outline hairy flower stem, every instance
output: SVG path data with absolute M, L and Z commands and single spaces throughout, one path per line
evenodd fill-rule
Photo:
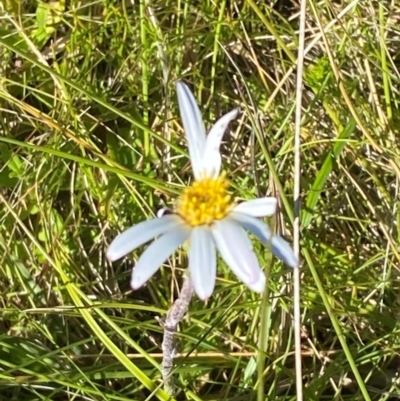
M 164 383 L 164 388 L 167 393 L 171 395 L 175 394 L 175 388 L 173 376 L 171 372 L 173 367 L 173 361 L 176 354 L 175 342 L 174 337 L 179 323 L 185 315 L 188 309 L 194 290 L 193 285 L 189 276 L 186 276 L 184 280 L 180 294 L 168 312 L 165 322 L 163 324 L 164 333 L 162 345 L 163 358 L 162 363 L 162 376 Z

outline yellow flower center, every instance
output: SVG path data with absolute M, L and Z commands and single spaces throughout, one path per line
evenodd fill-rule
M 230 183 L 222 176 L 217 179 L 206 178 L 199 181 L 195 181 L 192 186 L 186 188 L 183 193 L 178 199 L 176 212 L 190 225 L 195 226 L 209 224 L 216 220 L 219 220 L 225 217 L 231 208 L 231 196 L 226 191 Z

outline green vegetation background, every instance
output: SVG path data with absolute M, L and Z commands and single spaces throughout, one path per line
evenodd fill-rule
M 189 84 L 199 102 L 208 128 L 220 115 L 240 105 L 243 113 L 227 134 L 223 148 L 224 166 L 236 196 L 242 199 L 279 194 L 282 209 L 270 223 L 273 228 L 292 240 L 295 78 L 298 42 L 299 6 L 296 1 L 207 1 L 5 1 L 0 6 L 0 399 L 24 401 L 63 400 L 167 400 L 160 378 L 162 328 L 160 322 L 178 293 L 186 263 L 185 252 L 179 252 L 139 292 L 129 290 L 129 274 L 140 249 L 121 262 L 109 264 L 104 257 L 106 247 L 119 231 L 153 215 L 163 205 L 173 206 L 174 198 L 192 178 L 178 110 L 174 82 L 180 78 Z M 394 1 L 309 1 L 307 6 L 301 161 L 302 343 L 305 400 L 365 400 L 394 400 L 399 398 L 399 235 L 398 231 L 399 139 L 399 33 L 400 5 Z M 220 262 L 215 293 L 207 304 L 193 298 L 188 317 L 180 326 L 175 374 L 178 400 L 295 400 L 291 272 L 255 242 L 260 262 L 269 275 L 268 292 L 263 298 L 249 291 Z M 256 392 L 262 382 L 265 393 Z

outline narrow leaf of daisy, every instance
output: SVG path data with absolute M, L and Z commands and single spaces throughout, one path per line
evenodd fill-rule
M 245 232 L 239 224 L 229 220 L 221 220 L 214 223 L 212 230 L 213 236 L 217 247 L 222 257 L 227 264 L 238 278 L 251 289 L 256 292 L 260 293 L 264 290 L 266 279 L 264 274 L 260 268 L 255 254 L 252 249 L 252 245 Z
M 212 128 L 209 133 L 206 140 L 204 152 L 202 161 L 203 171 L 207 177 L 214 178 L 214 179 L 218 177 L 220 172 L 221 164 L 221 160 L 220 147 L 223 136 L 227 128 L 229 123 L 238 116 L 240 110 L 241 109 L 237 108 L 226 114 L 217 121 Z
M 285 241 L 282 237 L 278 236 L 273 236 L 271 242 L 271 247 L 273 254 L 289 266 L 293 268 L 298 267 L 298 260 L 295 255 L 293 250 L 289 243 Z
M 245 214 L 256 217 L 270 216 L 274 214 L 276 210 L 277 204 L 277 199 L 274 197 L 265 197 L 262 198 L 246 201 L 237 205 L 233 209 L 233 211 Z
M 209 227 L 199 226 L 193 229 L 190 237 L 189 266 L 191 277 L 196 293 L 201 300 L 206 300 L 211 296 L 215 286 L 216 270 L 216 251 L 211 232 Z
M 147 248 L 142 254 L 132 272 L 131 283 L 132 289 L 137 289 L 143 285 L 160 267 L 163 262 L 190 236 L 190 228 L 183 226 L 179 226 L 174 231 L 168 232 L 152 243 Z
M 111 243 L 106 252 L 106 256 L 108 260 L 113 261 L 120 259 L 141 245 L 149 241 L 155 237 L 169 231 L 173 230 L 180 225 L 184 224 L 180 218 L 175 215 L 165 215 L 163 217 L 145 221 L 135 225 L 118 235 Z
M 206 141 L 206 133 L 201 113 L 194 97 L 187 85 L 182 82 L 177 82 L 176 86 L 177 90 L 178 100 L 180 112 L 188 144 L 189 153 L 195 179 L 200 179 L 202 158 Z

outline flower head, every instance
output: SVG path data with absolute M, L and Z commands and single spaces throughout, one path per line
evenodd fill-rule
M 251 289 L 259 293 L 264 290 L 266 278 L 260 267 L 247 234 L 246 230 L 253 234 L 265 245 L 270 247 L 273 253 L 291 267 L 298 267 L 298 261 L 291 247 L 283 238 L 272 234 L 268 226 L 258 218 L 272 215 L 276 212 L 277 198 L 267 197 L 235 204 L 227 191 L 228 183 L 224 175 L 220 175 L 221 165 L 220 143 L 229 123 L 239 115 L 239 109 L 235 109 L 225 115 L 218 120 L 206 136 L 205 129 L 200 111 L 190 90 L 183 82 L 177 82 L 178 101 L 183 124 L 188 143 L 189 153 L 195 180 L 191 186 L 186 188 L 178 199 L 174 213 L 161 215 L 160 217 L 145 221 L 133 226 L 116 237 L 107 250 L 107 257 L 111 262 L 119 259 L 143 244 L 157 237 L 142 254 L 132 272 L 131 285 L 134 290 L 141 287 L 159 268 L 162 263 L 185 241 L 189 241 L 189 270 L 195 290 L 200 299 L 206 300 L 212 294 L 215 284 L 217 260 L 216 255 L 217 250 L 236 276 Z

